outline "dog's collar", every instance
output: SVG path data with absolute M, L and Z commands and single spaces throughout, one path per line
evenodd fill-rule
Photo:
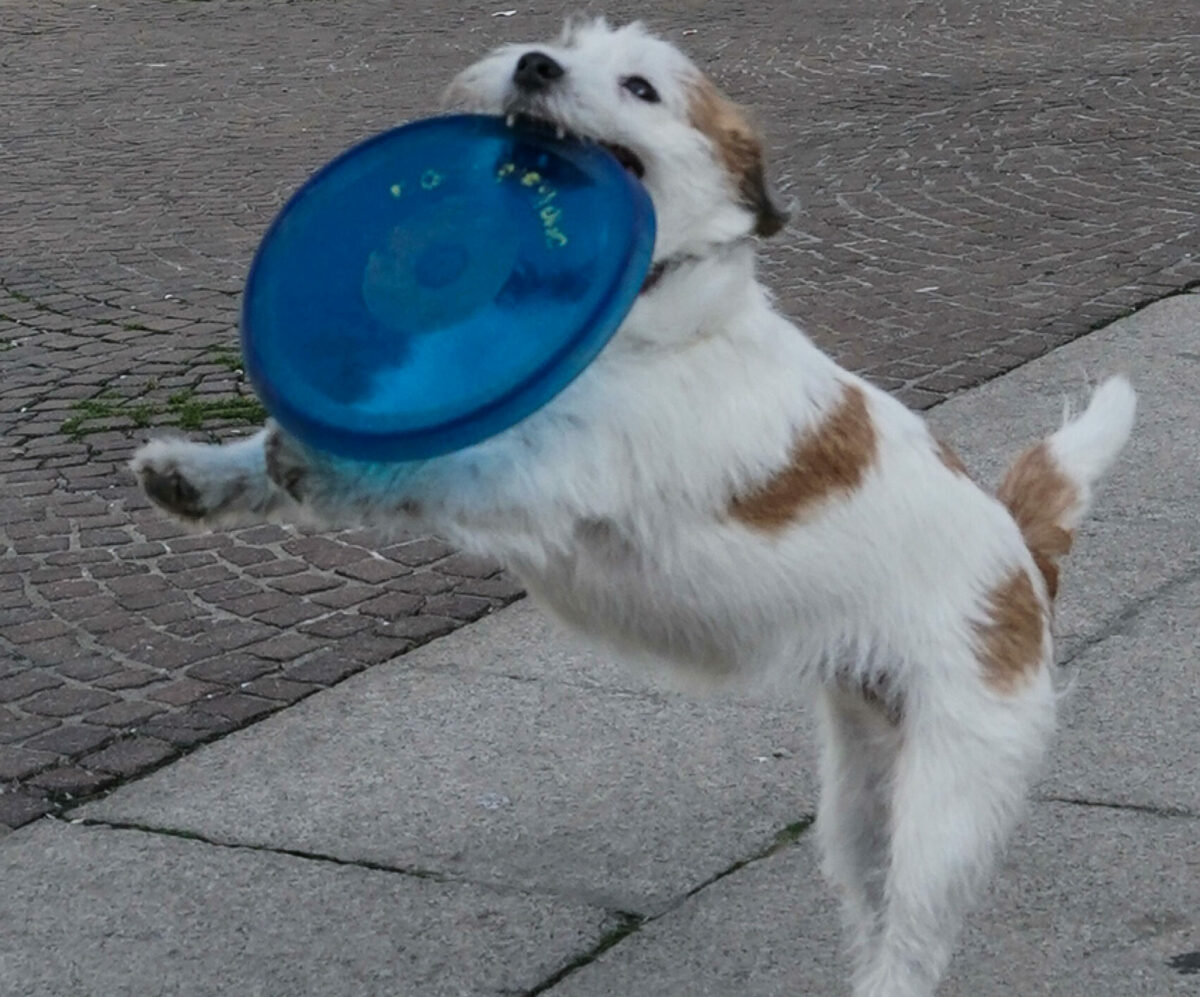
M 638 294 L 643 295 L 654 289 L 664 277 L 685 265 L 691 263 L 701 262 L 748 242 L 749 238 L 739 238 L 726 243 L 715 244 L 713 252 L 703 255 L 687 253 L 664 258 L 653 264 L 650 268 Z

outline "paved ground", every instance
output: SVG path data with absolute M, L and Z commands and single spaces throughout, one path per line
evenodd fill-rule
M 0 828 L 12 826 L 127 777 L 511 601 L 517 589 L 491 565 L 461 557 L 429 538 L 305 537 L 271 528 L 218 537 L 183 536 L 148 509 L 122 470 L 126 456 L 151 425 L 224 436 L 257 419 L 259 408 L 240 377 L 235 336 L 239 291 L 252 249 L 272 214 L 302 177 L 350 141 L 430 109 L 446 77 L 496 41 L 552 35 L 564 8 L 464 4 L 446 8 L 385 0 L 227 3 L 0 1 L 0 349 L 3 462 L 0 474 L 0 785 Z M 839 358 L 924 407 L 1200 278 L 1196 249 L 1200 199 L 1200 10 L 1192 0 L 1019 4 L 1012 0 L 876 5 L 857 0 L 710 5 L 668 0 L 654 13 L 730 91 L 761 112 L 785 188 L 802 203 L 795 225 L 769 249 L 768 276 L 784 302 Z M 615 16 L 646 12 L 623 0 L 609 7 Z
M 817 874 L 809 829 L 815 800 L 806 709 L 786 694 L 683 697 L 576 645 L 525 601 L 358 676 L 91 803 L 16 830 L 0 843 L 0 989 L 20 997 L 260 994 L 319 997 L 504 995 L 526 997 L 791 997 L 845 993 L 833 901 Z M 1182 997 L 1200 994 L 1200 701 L 1194 634 L 1200 611 L 1195 380 L 1200 357 L 1200 293 L 1173 297 L 954 400 L 932 413 L 936 425 L 986 478 L 1025 440 L 1056 424 L 1063 391 L 1080 385 L 1081 375 L 1125 368 L 1144 393 L 1133 443 L 1108 481 L 1066 567 L 1060 610 L 1062 678 L 1070 680 L 1054 757 L 998 877 L 965 934 L 942 997 Z

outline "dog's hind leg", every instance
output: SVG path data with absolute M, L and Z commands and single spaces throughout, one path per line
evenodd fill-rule
M 856 966 L 865 967 L 883 925 L 885 882 L 888 868 L 890 795 L 893 769 L 900 746 L 900 727 L 890 707 L 863 690 L 832 686 L 824 689 L 819 703 L 822 728 L 821 797 L 816 827 L 823 859 L 823 872 L 840 896 L 851 957 Z
M 889 865 L 883 891 L 883 924 L 856 976 L 855 997 L 931 997 L 949 960 L 964 916 L 984 881 L 1021 810 L 1033 769 L 1041 758 L 1053 724 L 1054 694 L 1046 660 L 1016 688 L 989 687 L 973 659 L 908 692 L 891 786 Z

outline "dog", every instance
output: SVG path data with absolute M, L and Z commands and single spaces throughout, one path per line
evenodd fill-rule
M 175 516 L 214 528 L 266 520 L 395 526 L 431 532 L 502 561 L 560 620 L 637 660 L 657 662 L 712 680 L 749 681 L 780 675 L 810 688 L 821 717 L 821 799 L 816 827 L 826 874 L 844 905 L 855 997 L 930 997 L 945 970 L 962 920 L 1016 820 L 1055 723 L 1051 622 L 1060 566 L 1100 478 L 1131 434 L 1136 398 L 1126 379 L 1112 377 L 1095 390 L 1084 412 L 1017 457 L 994 496 L 974 483 L 961 461 L 897 400 L 837 365 L 776 309 L 755 275 L 755 239 L 779 232 L 786 218 L 767 184 L 762 142 L 743 114 L 675 47 L 637 24 L 613 28 L 601 20 L 571 23 L 553 44 L 504 46 L 459 74 L 447 91 L 451 106 L 492 114 L 527 116 L 608 147 L 649 192 L 659 224 L 650 275 L 615 337 L 577 380 L 541 410 L 483 443 L 423 462 L 391 466 L 348 463 L 314 452 L 271 423 L 252 438 L 222 446 L 156 439 L 137 452 L 132 465 L 149 497 Z

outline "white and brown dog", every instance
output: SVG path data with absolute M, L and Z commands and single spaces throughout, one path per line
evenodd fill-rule
M 632 655 L 722 679 L 785 675 L 810 684 L 823 716 L 823 788 L 818 827 L 827 873 L 842 895 L 851 937 L 856 997 L 929 997 L 949 960 L 960 920 L 1015 820 L 1055 721 L 1050 625 L 1058 565 L 1089 505 L 1091 487 L 1128 439 L 1135 394 L 1120 377 L 1102 384 L 1084 413 L 1017 459 L 995 497 L 980 489 L 916 414 L 824 356 L 773 304 L 756 277 L 753 235 L 772 235 L 784 221 L 765 187 L 761 144 L 742 116 L 677 49 L 636 25 L 613 29 L 598 21 L 571 25 L 553 45 L 504 47 L 460 74 L 448 92 L 457 106 L 499 114 L 525 113 L 609 146 L 650 191 L 659 228 L 651 277 L 615 338 L 581 376 L 548 406 L 507 431 L 468 449 L 415 465 L 358 468 L 315 454 L 270 425 L 251 439 L 221 447 L 161 439 L 142 448 L 133 464 L 150 496 L 177 516 L 211 525 L 304 518 L 333 526 L 368 523 L 429 530 L 506 563 L 541 603 L 572 626 Z

